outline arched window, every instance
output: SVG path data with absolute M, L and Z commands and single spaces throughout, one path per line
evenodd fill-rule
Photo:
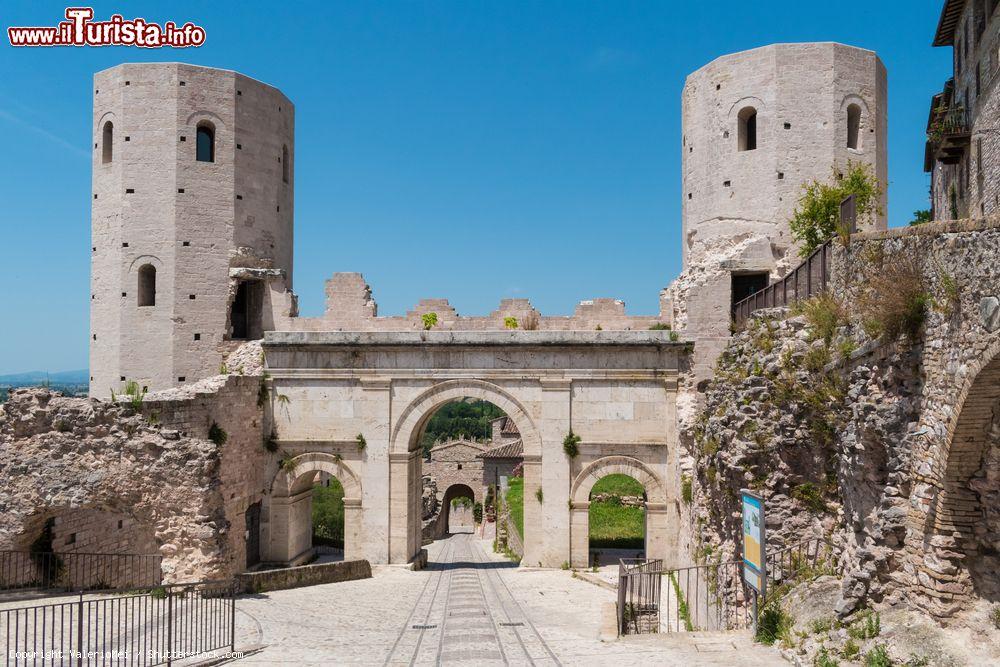
M 138 269 L 138 307 L 155 306 L 156 284 L 156 271 L 155 267 L 149 264 L 145 264 Z
M 847 108 L 847 147 L 850 149 L 859 149 L 861 116 L 861 108 L 856 104 L 850 104 Z
M 738 151 L 744 151 L 755 150 L 757 147 L 757 112 L 755 108 L 751 107 L 745 107 L 738 113 Z
M 212 125 L 208 123 L 202 123 L 197 126 L 196 145 L 196 160 L 204 162 L 214 162 L 214 129 Z
M 111 121 L 107 121 L 103 126 L 102 137 L 102 163 L 108 163 L 112 162 L 113 156 L 113 124 Z
M 282 179 L 284 183 L 289 183 L 289 154 L 288 150 L 287 145 L 283 145 L 282 150 L 282 156 L 281 160 L 282 164 Z

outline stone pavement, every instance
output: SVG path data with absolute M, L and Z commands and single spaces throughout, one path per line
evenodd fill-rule
M 490 551 L 488 544 L 472 535 L 461 533 L 429 546 L 431 566 L 420 572 L 390 566 L 376 567 L 374 578 L 243 597 L 237 603 L 237 649 L 257 643 L 265 647 L 238 662 L 259 664 L 390 665 L 442 664 L 585 665 L 786 665 L 776 650 L 753 645 L 746 635 L 686 633 L 629 638 L 617 641 L 601 641 L 602 625 L 615 598 L 613 592 L 573 578 L 570 572 L 515 567 Z

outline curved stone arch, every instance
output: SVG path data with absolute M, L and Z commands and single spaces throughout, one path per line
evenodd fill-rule
M 276 496 L 288 495 L 296 491 L 296 481 L 313 472 L 325 472 L 336 478 L 343 485 L 345 503 L 349 500 L 360 501 L 362 495 L 361 480 L 355 471 L 343 460 L 338 461 L 332 454 L 315 452 L 302 454 L 295 457 L 288 463 L 288 470 L 280 469 L 272 482 L 271 495 Z
M 148 254 L 138 256 L 129 264 L 128 271 L 129 274 L 133 273 L 137 268 L 147 264 L 153 265 L 157 269 L 158 273 L 163 266 L 162 260 L 157 256 Z
M 95 138 L 97 137 L 99 133 L 103 131 L 103 127 L 106 121 L 111 120 L 116 126 L 118 121 L 117 116 L 114 111 L 106 111 L 98 119 L 94 128 Z
M 185 124 L 191 126 L 196 126 L 199 122 L 207 120 L 212 123 L 216 134 L 221 130 L 226 129 L 226 125 L 220 116 L 208 110 L 201 109 L 193 112 L 186 119 Z
M 390 452 L 403 453 L 415 450 L 419 445 L 417 436 L 424 425 L 437 408 L 446 403 L 468 397 L 489 401 L 505 412 L 514 422 L 520 432 L 525 455 L 541 455 L 541 440 L 533 421 L 520 401 L 507 391 L 492 383 L 475 379 L 456 379 L 437 383 L 417 396 L 403 409 L 390 437 Z
M 843 97 L 840 107 L 840 112 L 845 112 L 847 108 L 850 104 L 856 104 L 861 107 L 863 114 L 863 118 L 867 116 L 870 112 L 868 104 L 862 96 L 850 92 Z
M 751 105 L 759 114 L 768 107 L 762 98 L 754 96 L 744 96 L 733 103 L 730 108 L 727 114 L 727 118 L 730 123 L 734 121 L 741 110 Z
M 597 460 L 589 464 L 578 474 L 573 483 L 570 496 L 574 505 L 589 503 L 590 493 L 594 485 L 602 478 L 612 474 L 622 474 L 630 477 L 642 484 L 646 492 L 647 503 L 662 504 L 668 502 L 665 487 L 657 475 L 645 464 L 637 459 L 625 456 L 608 456 Z

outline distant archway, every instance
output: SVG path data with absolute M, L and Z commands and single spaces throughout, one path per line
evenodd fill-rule
M 475 494 L 472 488 L 464 484 L 453 484 L 445 491 L 442 509 L 444 524 L 448 533 L 452 534 L 461 532 L 466 533 L 474 532 L 475 528 L 474 514 Z

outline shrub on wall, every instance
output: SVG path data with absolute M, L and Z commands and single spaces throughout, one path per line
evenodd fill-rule
M 581 441 L 580 436 L 576 435 L 571 429 L 564 439 L 563 444 L 564 452 L 571 458 L 576 458 L 579 453 L 579 448 L 578 446 Z
M 806 257 L 822 244 L 837 234 L 846 239 L 849 231 L 840 224 L 840 203 L 850 195 L 854 195 L 858 222 L 872 220 L 883 213 L 880 203 L 883 187 L 868 164 L 850 162 L 844 175 L 834 173 L 829 183 L 812 182 L 805 185 L 803 193 L 789 223 L 793 237 L 800 245 L 800 256 Z

